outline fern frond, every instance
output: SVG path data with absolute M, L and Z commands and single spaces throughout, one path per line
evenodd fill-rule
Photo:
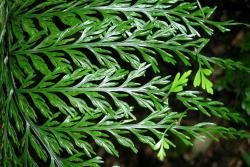
M 88 2 L 82 1 L 65 4 L 61 2 L 42 3 L 23 14 L 17 13 L 17 17 L 13 26 L 13 32 L 18 39 L 22 40 L 23 33 L 28 33 L 31 38 L 28 41 L 13 47 L 13 50 L 19 48 L 17 53 L 41 53 L 54 52 L 58 50 L 64 51 L 74 57 L 71 53 L 80 48 L 85 48 L 94 54 L 101 65 L 110 67 L 115 66 L 119 67 L 118 62 L 110 55 L 115 54 L 109 50 L 114 50 L 126 62 L 130 63 L 133 67 L 137 68 L 138 63 L 137 54 L 138 51 L 145 61 L 151 64 L 155 72 L 159 72 L 156 56 L 160 55 L 164 61 L 174 64 L 177 62 L 174 57 L 178 57 L 186 65 L 191 66 L 189 58 L 196 59 L 198 49 L 206 43 L 207 39 L 199 38 L 196 40 L 195 36 L 200 36 L 198 30 L 199 26 L 212 35 L 212 30 L 209 25 L 217 26 L 223 30 L 223 23 L 216 23 L 207 19 L 215 9 L 205 8 L 201 11 L 195 3 L 168 2 L 152 1 L 154 2 L 140 1 L 135 2 L 131 1 L 100 1 Z M 67 27 L 71 27 L 62 30 L 54 22 L 53 18 L 59 19 Z M 39 25 L 43 32 L 39 31 L 33 23 L 37 20 Z M 100 14 L 102 18 L 90 17 L 89 12 L 93 15 Z M 48 6 L 47 11 L 40 12 L 44 6 Z M 41 39 L 43 34 L 49 36 Z M 29 2 L 27 6 L 31 5 L 32 1 Z M 31 47 L 35 42 L 36 47 Z M 158 17 L 164 17 L 159 21 Z M 140 18 L 145 16 L 145 20 Z M 126 17 L 124 21 L 123 15 Z M 186 25 L 182 25 L 183 21 Z M 176 7 L 175 3 L 179 4 Z M 42 42 L 37 43 L 38 40 Z
M 232 120 L 236 122 L 239 122 L 246 123 L 244 119 L 242 119 L 242 116 L 238 113 L 231 112 L 228 108 L 226 108 L 222 102 L 218 101 L 214 101 L 208 98 L 207 99 L 203 97 L 199 96 L 200 92 L 192 91 L 184 91 L 177 94 L 177 99 L 181 101 L 188 109 L 192 111 L 193 110 L 197 111 L 198 110 L 205 114 L 205 115 L 209 116 L 213 115 L 227 120 Z
M 1 57 L 0 66 L 1 73 L 0 77 L 1 133 L 1 162 L 3 167 L 18 166 L 46 166 L 55 167 L 92 166 L 97 167 L 103 162 L 96 152 L 96 148 L 102 148 L 112 155 L 120 156 L 113 142 L 115 140 L 121 145 L 128 148 L 137 153 L 135 142 L 128 135 L 132 135 L 142 143 L 150 145 L 152 149 L 159 150 L 158 156 L 161 160 L 166 156 L 165 152 L 170 146 L 175 147 L 175 143 L 171 139 L 172 134 L 188 145 L 192 145 L 193 138 L 202 140 L 205 136 L 215 139 L 220 138 L 250 137 L 246 132 L 204 122 L 194 125 L 183 125 L 182 120 L 189 114 L 181 111 L 177 113 L 171 108 L 168 101 L 169 95 L 176 95 L 176 100 L 181 101 L 190 110 L 199 110 L 206 115 L 213 115 L 225 119 L 243 122 L 243 118 L 224 107 L 222 103 L 201 97 L 194 92 L 184 91 L 184 87 L 188 86 L 191 74 L 191 68 L 193 64 L 198 65 L 199 69 L 194 81 L 194 86 L 201 86 L 209 93 L 213 93 L 212 82 L 207 79 L 212 72 L 212 65 L 217 63 L 224 67 L 227 61 L 231 63 L 230 68 L 239 68 L 241 64 L 234 65 L 229 61 L 203 56 L 200 52 L 209 40 L 200 36 L 205 32 L 210 36 L 213 32 L 212 28 L 217 28 L 223 31 L 228 31 L 227 26 L 231 22 L 217 22 L 208 20 L 215 8 L 201 7 L 197 1 L 185 2 L 181 0 L 110 0 L 106 1 L 100 0 L 91 1 L 79 0 L 48 0 L 44 1 L 28 0 L 1 0 L 0 5 L 0 53 Z M 172 77 L 159 67 L 161 63 L 176 65 L 182 64 L 188 69 Z

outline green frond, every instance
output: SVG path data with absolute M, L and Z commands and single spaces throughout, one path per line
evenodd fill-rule
M 228 120 L 232 120 L 236 122 L 239 122 L 246 123 L 242 116 L 238 113 L 236 112 L 232 112 L 227 108 L 226 108 L 222 102 L 218 101 L 214 101 L 208 98 L 203 98 L 205 97 L 200 96 L 200 92 L 192 91 L 184 91 L 177 94 L 177 99 L 181 101 L 187 108 L 187 109 L 191 111 L 195 111 L 199 110 L 200 111 L 204 114 L 208 116 L 212 116 L 211 115 Z
M 213 93 L 213 84 L 208 78 L 212 73 L 212 65 L 216 64 L 225 68 L 247 70 L 240 62 L 235 64 L 230 60 L 207 57 L 200 53 L 209 40 L 202 37 L 205 32 L 209 38 L 213 33 L 213 29 L 217 28 L 223 31 L 228 31 L 227 27 L 231 22 L 217 22 L 209 19 L 216 8 L 203 7 L 195 0 L 188 2 L 181 0 L 97 0 L 93 1 L 79 0 L 48 0 L 44 1 L 28 0 L 0 0 L 0 72 L 1 140 L 1 166 L 5 167 L 18 166 L 28 166 L 73 167 L 83 166 L 98 167 L 103 161 L 97 154 L 97 149 L 102 148 L 108 153 L 114 156 L 120 156 L 114 141 L 137 154 L 136 142 L 130 138 L 130 134 L 141 143 L 148 144 L 153 149 L 159 151 L 158 156 L 161 161 L 166 155 L 166 150 L 177 145 L 170 139 L 173 134 L 187 145 L 191 145 L 194 138 L 201 140 L 205 137 L 216 138 L 245 138 L 250 137 L 246 132 L 209 123 L 202 122 L 195 125 L 183 125 L 182 121 L 189 113 L 182 111 L 174 112 L 174 108 L 170 108 L 168 96 L 176 94 L 175 100 L 180 101 L 190 110 L 198 110 L 208 116 L 212 115 L 221 118 L 238 122 L 245 122 L 239 114 L 231 112 L 220 102 L 207 99 L 196 92 L 184 89 L 189 89 L 189 81 L 192 76 L 193 66 L 199 67 L 194 79 L 193 86 L 200 86 L 209 93 Z M 185 69 L 172 77 L 160 66 L 163 62 L 165 66 L 182 64 Z

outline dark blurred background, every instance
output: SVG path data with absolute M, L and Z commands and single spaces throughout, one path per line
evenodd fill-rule
M 119 149 L 121 157 L 117 159 L 105 154 L 101 149 L 98 155 L 106 156 L 104 167 L 110 167 L 116 164 L 122 167 L 250 167 L 250 140 L 222 140 L 218 143 L 207 139 L 205 142 L 194 141 L 194 147 L 190 148 L 187 148 L 180 143 L 177 150 L 171 150 L 168 152 L 166 160 L 162 162 L 157 159 L 155 153 L 148 147 L 143 145 L 137 144 L 139 152 L 138 155 L 134 155 L 131 151 L 121 148 Z M 237 70 L 233 71 L 226 71 L 218 67 L 215 67 L 214 75 L 212 77 L 213 82 L 214 80 L 216 90 L 213 98 L 224 102 L 228 106 L 234 110 L 243 114 L 247 118 L 249 123 L 250 113 L 250 77 L 249 73 Z M 208 56 L 214 56 L 224 58 L 229 58 L 234 60 L 241 61 L 247 66 L 250 67 L 250 28 L 243 25 L 232 26 L 230 32 L 222 33 L 216 30 L 209 44 L 204 50 L 204 54 Z M 231 20 L 238 22 L 250 24 L 250 0 L 199 0 L 202 5 L 207 5 L 212 7 L 217 6 L 217 10 L 211 19 L 218 21 Z M 196 121 L 200 121 L 205 120 L 203 116 L 197 115 L 190 118 Z M 239 129 L 241 126 L 245 128 L 244 125 L 239 125 L 230 123 L 229 125 Z M 229 124 L 215 119 L 214 122 L 225 125 Z

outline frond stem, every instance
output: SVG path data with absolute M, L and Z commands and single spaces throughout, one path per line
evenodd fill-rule
M 103 47 L 114 47 L 112 48 L 119 47 L 127 47 L 138 48 L 142 47 L 155 48 L 163 48 L 171 50 L 177 50 L 185 52 L 189 52 L 191 51 L 183 47 L 183 45 L 177 46 L 171 46 L 166 44 L 168 43 L 161 42 L 157 43 L 147 42 L 141 42 L 138 41 L 134 42 L 96 42 L 90 43 L 72 44 L 64 45 L 54 46 L 43 48 L 36 48 L 25 50 L 23 50 L 13 51 L 14 54 L 18 54 L 37 53 L 53 51 L 57 51 L 71 49 L 84 48 Z
M 40 88 L 22 89 L 18 89 L 17 92 L 21 93 L 40 92 L 40 93 L 45 92 L 84 92 L 82 93 L 87 92 L 125 92 L 129 93 L 134 92 L 146 92 L 146 89 L 140 87 L 136 88 L 122 87 L 100 87 L 96 86 L 98 87 L 88 87 L 82 88 L 72 87 L 54 88 Z

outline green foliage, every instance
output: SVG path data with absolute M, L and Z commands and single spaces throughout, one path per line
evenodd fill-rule
M 202 55 L 201 50 L 207 44 L 208 40 L 200 35 L 205 33 L 210 37 L 213 33 L 213 28 L 217 28 L 222 31 L 228 31 L 227 27 L 231 22 L 219 22 L 208 20 L 215 9 L 203 6 L 197 1 L 186 2 L 182 0 L 97 0 L 93 1 L 77 0 L 48 0 L 44 1 L 28 0 L 0 0 L 0 29 L 1 74 L 0 82 L 1 96 L 0 100 L 1 112 L 1 166 L 5 167 L 16 166 L 41 166 L 60 167 L 99 166 L 103 161 L 97 154 L 97 149 L 102 148 L 108 153 L 114 156 L 119 156 L 115 143 L 128 148 L 137 153 L 135 140 L 150 145 L 152 149 L 159 151 L 158 155 L 159 159 L 163 160 L 168 149 L 176 146 L 171 136 L 175 136 L 188 145 L 192 145 L 193 138 L 203 140 L 205 136 L 217 140 L 217 138 L 245 138 L 250 136 L 244 131 L 239 131 L 233 128 L 220 126 L 210 122 L 203 122 L 192 125 L 185 125 L 181 122 L 187 117 L 190 110 L 198 110 L 208 116 L 212 115 L 227 120 L 233 120 L 237 122 L 244 122 L 243 118 L 237 113 L 233 113 L 220 102 L 202 97 L 199 92 L 192 91 L 188 82 L 192 76 L 192 68 L 198 64 L 199 68 L 194 78 L 193 86 L 200 86 L 209 93 L 213 93 L 212 83 L 208 78 L 212 73 L 212 65 L 217 63 L 221 66 L 226 68 L 227 61 Z M 159 67 L 171 65 L 176 66 L 183 63 L 184 71 L 178 72 L 175 76 L 171 76 Z M 175 101 L 181 101 L 188 110 L 176 112 L 169 104 L 169 95 L 176 97 Z M 239 62 L 236 66 L 229 66 L 235 68 L 244 68 Z
M 177 72 L 177 74 L 174 79 L 172 83 L 170 88 L 167 87 L 168 90 L 169 88 L 168 94 L 173 93 L 179 92 L 183 91 L 183 87 L 187 85 L 188 79 L 189 75 L 190 77 L 191 71 L 192 70 L 185 72 L 181 77 L 179 72 L 178 74 Z
M 241 48 L 241 52 L 239 58 L 237 59 L 241 60 L 237 62 L 225 60 L 229 70 L 225 70 L 225 74 L 221 79 L 217 81 L 216 86 L 217 89 L 220 90 L 233 91 L 233 93 L 235 93 L 237 98 L 238 98 L 240 103 L 235 105 L 234 111 L 235 110 L 242 110 L 250 116 L 250 76 L 249 78 L 250 72 L 250 48 L 249 44 L 250 40 L 250 34 L 249 31 L 246 35 L 245 40 L 242 45 Z M 223 65 L 220 63 L 224 61 L 221 60 L 214 59 L 218 61 L 218 65 Z M 245 65 L 244 67 L 242 63 L 240 63 L 244 61 Z
M 250 166 L 250 154 L 243 152 L 242 155 L 244 161 L 248 167 Z
M 208 93 L 213 94 L 213 91 L 212 86 L 213 86 L 212 82 L 208 79 L 206 78 L 212 74 L 212 71 L 210 69 L 206 69 L 200 68 L 197 72 L 194 79 L 194 83 L 193 83 L 195 87 L 202 85 L 202 88 L 206 90 L 207 90 Z
M 200 92 L 194 91 L 184 91 L 177 94 L 177 99 L 183 103 L 187 108 L 188 110 L 193 111 L 200 111 L 204 114 L 208 116 L 212 116 L 211 115 L 228 120 L 233 120 L 231 121 L 246 123 L 245 121 L 239 113 L 230 111 L 229 109 L 225 107 L 223 103 L 219 101 L 214 101 L 208 98 L 205 98 L 201 96 L 199 96 Z

